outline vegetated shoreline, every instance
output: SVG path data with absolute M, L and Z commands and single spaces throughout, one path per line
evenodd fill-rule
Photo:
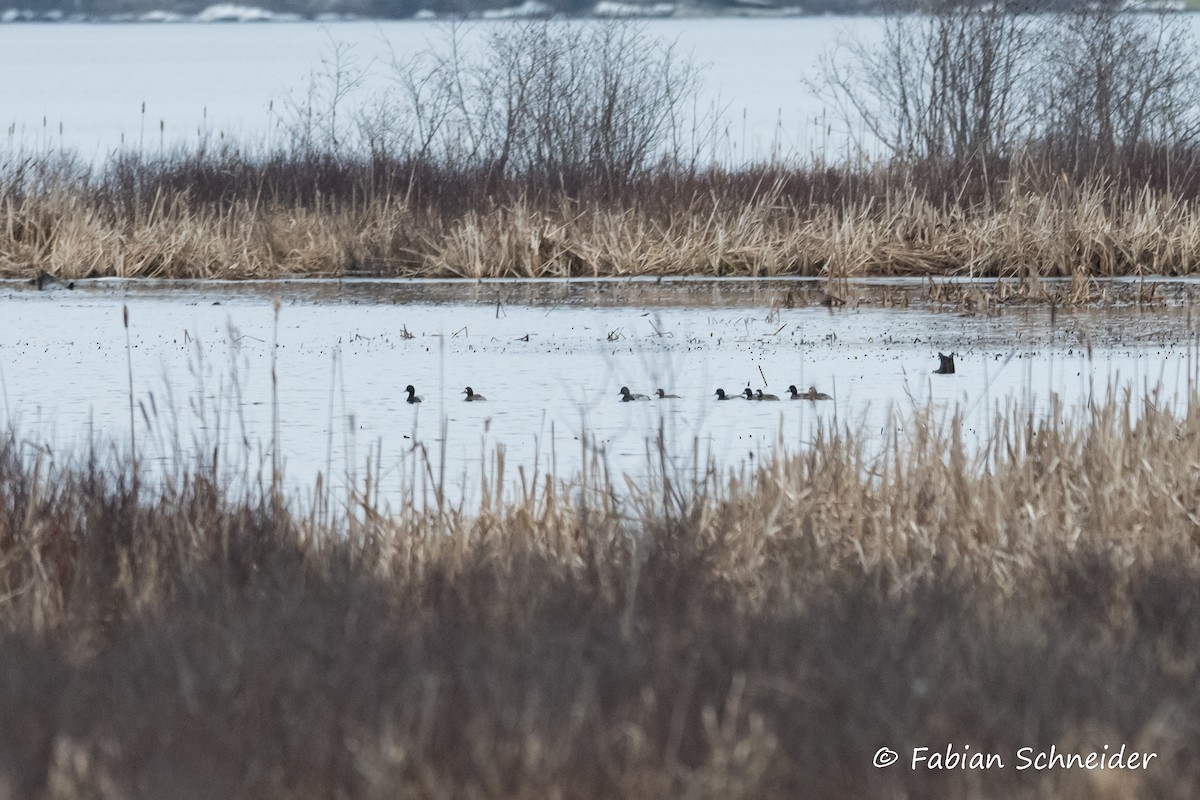
M 595 474 L 580 493 L 547 487 L 510 506 L 483 500 L 478 513 L 375 513 L 368 499 L 352 499 L 349 515 L 318 511 L 298 517 L 269 484 L 239 494 L 207 463 L 148 487 L 127 460 L 38 458 L 14 433 L 0 441 L 0 546 L 4 594 L 0 609 L 0 784 L 26 797 L 159 797 L 191 789 L 198 774 L 213 797 L 596 797 L 994 796 L 996 792 L 1081 797 L 1186 798 L 1200 790 L 1196 685 L 1200 648 L 1200 549 L 1192 500 L 1200 489 L 1200 406 L 1195 395 L 1182 417 L 1112 399 L 1076 416 L 1001 413 L 979 461 L 964 454 L 961 421 L 915 410 L 881 455 L 871 455 L 854 433 L 827 429 L 803 453 L 775 460 L 739 481 L 712 474 L 696 485 L 661 481 L 616 495 Z M 1017 772 L 1017 749 L 1070 752 L 1126 749 L 1156 755 L 1152 768 L 1098 773 L 1081 769 Z M 912 751 L 965 747 L 1004 757 L 1005 769 L 935 771 L 908 767 Z M 870 761 L 881 746 L 900 752 L 901 765 L 879 770 Z
M 653 276 L 811 276 L 837 280 L 871 276 L 962 276 L 1013 279 L 1022 297 L 1044 296 L 1040 277 L 1067 277 L 1075 281 L 1066 299 L 1094 300 L 1091 277 L 1195 274 L 1200 266 L 1200 217 L 1196 173 L 1183 164 L 1166 180 L 1163 165 L 1149 162 L 1122 177 L 1084 176 L 1078 179 L 1025 164 L 992 164 L 986 174 L 971 165 L 781 165 L 723 169 L 667 168 L 617 181 L 590 175 L 496 177 L 484 169 L 449 169 L 425 162 L 339 158 L 329 154 L 248 155 L 234 150 L 156 158 L 126 155 L 100 168 L 82 167 L 68 159 L 10 159 L 0 179 L 0 275 L 31 278 L 42 272 L 63 280 L 90 277 L 248 278 L 290 276 L 362 276 L 435 278 Z
M 835 304 L 839 280 L 878 275 L 991 277 L 1016 282 L 1016 297 L 1094 303 L 1096 276 L 1192 275 L 1200 264 L 1200 147 L 1191 32 L 1168 14 L 1128 15 L 1112 4 L 1048 18 L 1009 14 L 1006 8 L 952 3 L 930 15 L 888 15 L 882 43 L 851 45 L 847 65 L 825 62 L 818 85 L 835 117 L 896 155 L 889 159 L 808 157 L 762 164 L 728 164 L 717 158 L 729 135 L 721 109 L 700 107 L 701 66 L 638 22 L 491 25 L 470 45 L 457 25 L 442 29 L 442 41 L 375 66 L 387 88 L 354 96 L 371 69 L 357 61 L 352 44 L 331 41 L 303 96 L 288 99 L 270 148 L 203 138 L 190 148 L 160 155 L 122 151 L 95 167 L 62 153 L 9 154 L 0 166 L 0 275 L 230 278 L 277 276 L 566 277 L 683 275 L 823 277 Z M 1114 42 L 1131 57 L 1098 72 L 1089 60 Z M 1047 292 L 1044 277 L 1070 278 L 1070 292 Z

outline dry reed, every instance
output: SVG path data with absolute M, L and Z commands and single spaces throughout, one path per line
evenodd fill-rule
M 90 188 L 87 177 L 56 177 L 32 191 L 0 183 L 0 274 L 29 277 L 41 271 L 63 279 L 94 276 L 232 278 L 284 275 L 359 275 L 481 278 L 656 275 L 823 276 L 833 280 L 869 275 L 975 276 L 1014 279 L 1028 296 L 1037 296 L 1043 277 L 1070 277 L 1081 283 L 1103 276 L 1192 274 L 1200 262 L 1200 212 L 1188 188 L 1100 180 L 1009 176 L 982 193 L 966 193 L 969 183 L 922 184 L 910 168 L 861 174 L 846 166 L 836 182 L 827 170 L 660 175 L 608 193 L 514 181 L 490 190 L 486 175 L 409 174 L 409 181 L 323 173 L 335 166 L 296 166 L 292 178 L 279 177 L 266 166 L 230 166 L 231 179 L 168 165 L 143 165 L 148 174 L 129 186 Z M 301 187 L 308 169 L 317 188 Z
M 1197 681 L 1200 669 L 1200 404 L 1178 417 L 1128 397 L 1075 416 L 1002 412 L 981 449 L 966 446 L 961 420 L 915 413 L 878 449 L 852 432 L 824 429 L 810 447 L 733 480 L 715 476 L 616 493 L 595 472 L 584 488 L 529 487 L 524 501 L 505 505 L 487 485 L 479 512 L 382 512 L 360 502 L 353 518 L 327 524 L 292 512 L 269 489 L 241 494 L 215 483 L 209 471 L 180 475 L 156 489 L 132 479 L 128 464 L 70 463 L 29 456 L 14 435 L 0 443 L 0 715 L 0 792 L 13 797 L 825 797 L 829 796 L 1193 798 L 1200 787 Z M 1146 770 L 1017 772 L 1013 755 L 1019 746 L 1090 752 L 1106 744 L 1159 754 Z M 1006 770 L 937 772 L 870 766 L 876 749 L 948 745 L 1004 754 Z

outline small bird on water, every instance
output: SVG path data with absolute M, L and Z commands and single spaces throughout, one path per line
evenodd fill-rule
M 621 399 L 622 402 L 640 401 L 648 401 L 649 397 L 642 394 L 631 393 L 627 386 L 620 389 Z
M 793 384 L 788 387 L 789 395 L 789 400 L 807 400 L 811 401 L 824 400 L 832 400 L 831 396 L 822 392 L 818 392 L 815 387 L 810 387 L 808 391 L 804 393 L 799 392 Z
M 406 387 L 405 391 L 407 392 L 408 396 L 405 402 L 409 404 L 422 403 L 424 398 L 416 395 L 414 386 L 410 384 Z
M 779 397 L 773 394 L 765 394 L 760 388 L 756 393 L 755 399 L 759 401 L 779 401 Z
M 486 401 L 486 397 L 473 391 L 472 387 L 469 386 L 465 388 L 463 393 L 466 395 L 465 400 L 466 402 L 481 401 Z
M 681 399 L 679 395 L 673 394 L 667 394 L 661 387 L 656 390 L 657 397 L 660 399 Z

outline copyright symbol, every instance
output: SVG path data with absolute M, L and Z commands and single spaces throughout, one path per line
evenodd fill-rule
M 895 763 L 899 757 L 896 752 L 887 747 L 882 747 L 874 754 L 873 765 L 877 768 L 885 768 Z

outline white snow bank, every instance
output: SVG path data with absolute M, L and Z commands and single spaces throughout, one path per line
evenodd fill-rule
M 301 17 L 295 14 L 272 12 L 258 7 L 241 5 L 232 3 L 220 3 L 209 6 L 195 16 L 194 21 L 203 23 L 222 22 L 265 22 L 298 21 Z
M 537 0 L 527 0 L 519 6 L 509 8 L 485 10 L 480 15 L 485 19 L 528 19 L 545 18 L 553 15 L 553 9 L 548 5 Z
M 628 18 L 669 17 L 675 13 L 676 5 L 672 3 L 641 4 L 618 2 L 614 0 L 601 0 L 593 9 L 593 16 L 604 18 Z

